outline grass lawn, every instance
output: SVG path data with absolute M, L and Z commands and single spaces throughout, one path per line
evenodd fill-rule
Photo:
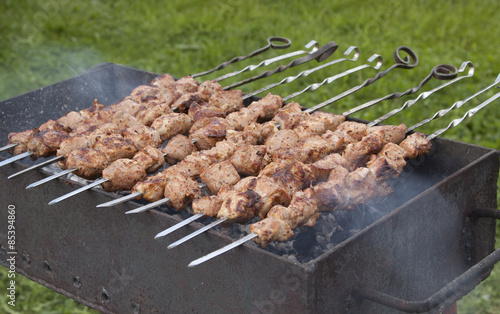
M 404 111 L 386 123 L 404 122 L 411 125 L 491 84 L 500 72 L 497 43 L 500 33 L 500 3 L 494 0 L 478 1 L 425 0 L 417 1 L 331 1 L 319 0 L 308 3 L 301 1 L 201 1 L 197 0 L 153 1 L 87 1 L 49 0 L 45 1 L 3 0 L 0 4 L 0 101 L 76 75 L 102 62 L 112 62 L 158 73 L 168 72 L 177 77 L 206 70 L 235 56 L 243 55 L 264 45 L 268 36 L 285 36 L 293 41 L 292 47 L 284 51 L 270 51 L 261 56 L 232 65 L 226 69 L 201 79 L 211 79 L 220 75 L 286 52 L 304 49 L 304 45 L 313 39 L 323 44 L 333 40 L 339 44 L 339 49 L 332 58 L 338 58 L 351 45 L 358 46 L 362 54 L 356 63 L 347 62 L 323 69 L 307 77 L 277 88 L 272 92 L 287 95 L 324 78 L 363 63 L 374 53 L 382 55 L 385 61 L 382 70 L 393 64 L 393 53 L 396 47 L 407 44 L 419 55 L 420 65 L 413 70 L 395 70 L 376 83 L 328 107 L 332 112 L 342 112 L 354 106 L 396 91 L 403 91 L 415 86 L 437 65 L 445 63 L 459 67 L 463 61 L 471 60 L 475 67 L 475 75 L 450 86 L 425 100 L 417 107 Z M 91 311 L 75 302 L 36 284 L 19 280 L 20 288 L 19 306 L 14 309 L 1 302 L 2 312 L 79 313 Z M 446 132 L 443 136 L 500 150 L 500 104 L 498 100 L 457 128 Z M 500 270 L 494 269 L 492 275 L 458 304 L 459 313 L 500 313 Z M 356 85 L 375 74 L 374 70 L 367 69 L 312 92 L 301 95 L 294 100 L 306 106 L 312 106 Z M 490 90 L 448 117 L 431 123 L 419 130 L 428 133 L 444 126 L 497 91 Z M 245 91 L 251 91 L 317 65 L 315 61 L 241 87 Z M 354 116 L 371 120 L 415 97 L 407 96 L 400 99 L 388 101 Z M 3 267 L 0 274 L 0 291 L 6 289 L 6 274 Z M 428 90 L 443 83 L 432 79 L 423 90 Z M 246 73 L 237 78 L 245 78 L 254 74 Z M 263 69 L 274 69 L 275 65 Z M 227 84 L 237 80 L 229 79 Z

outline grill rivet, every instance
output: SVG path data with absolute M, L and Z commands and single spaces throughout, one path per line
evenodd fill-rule
M 104 288 L 102 288 L 101 294 L 101 298 L 103 302 L 109 302 L 109 300 L 110 298 L 108 293 L 106 289 Z
M 51 273 L 52 270 L 50 265 L 47 261 L 43 261 L 42 264 L 44 269 L 47 273 Z
M 73 279 L 73 284 L 76 288 L 80 288 L 82 285 L 80 278 L 81 277 L 75 276 Z
M 25 266 L 25 267 L 29 268 L 31 265 L 31 261 L 28 255 L 26 254 L 22 254 L 21 259 L 23 263 Z
M 132 312 L 135 314 L 141 313 L 140 312 L 140 308 L 139 304 L 138 304 L 134 302 L 132 304 Z

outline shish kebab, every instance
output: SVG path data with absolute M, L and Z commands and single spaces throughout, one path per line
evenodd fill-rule
M 317 50 L 316 46 L 307 56 L 291 61 L 288 65 L 279 67 L 280 71 L 283 71 L 289 68 L 309 61 L 313 59 L 320 61 L 322 61 L 335 52 L 337 45 L 335 42 L 331 42 Z M 249 55 L 254 55 L 264 51 L 270 48 L 284 48 L 288 47 L 290 43 L 288 39 L 279 37 L 273 37 L 268 40 L 268 45 L 265 47 Z M 19 149 L 14 149 L 21 143 L 12 143 L 12 145 L 8 145 L 2 149 L 14 147 L 13 154 L 18 155 L 0 163 L 1 166 L 32 155 L 32 152 L 23 151 L 19 152 Z M 294 53 L 271 59 L 269 59 L 269 63 L 275 62 L 291 55 L 295 55 L 309 52 L 299 51 Z M 229 63 L 248 58 L 246 57 L 233 58 Z M 285 45 L 280 46 L 273 43 L 273 41 L 281 41 L 285 43 Z M 223 68 L 228 64 L 223 64 L 218 67 Z M 21 139 L 24 134 L 20 134 Z M 214 69 L 208 72 L 212 72 L 216 69 Z M 254 80 L 259 78 L 257 76 Z M 252 69 L 258 68 L 257 66 Z M 195 75 L 199 76 L 200 74 Z
M 357 125 L 352 122 L 342 122 L 334 132 L 330 131 L 323 135 L 323 139 L 320 139 L 312 137 L 303 143 L 301 148 L 299 143 L 295 143 L 289 146 L 305 150 L 298 158 L 305 162 L 308 157 L 312 163 L 332 151 L 340 152 L 349 142 L 359 141 L 366 131 L 366 124 Z M 422 85 L 432 77 L 436 77 L 442 79 L 453 79 L 429 91 L 421 93 L 417 98 L 407 101 L 404 106 L 408 107 L 414 104 L 420 99 L 426 98 L 435 92 L 447 86 L 464 78 L 472 76 L 474 72 L 474 68 L 471 62 L 464 62 L 458 72 L 463 72 L 468 65 L 470 67 L 467 75 L 456 77 L 457 72 L 455 68 L 447 65 L 442 65 L 435 67 L 428 77 L 422 81 L 419 87 L 411 89 L 405 92 L 393 93 L 386 96 L 369 102 L 352 109 L 341 115 L 346 116 L 352 114 L 384 100 L 416 92 Z M 220 203 L 217 196 L 211 196 L 195 200 L 192 207 L 195 215 L 157 234 L 155 238 L 164 236 L 204 216 L 216 216 Z M 237 172 L 246 168 L 240 164 L 253 165 L 249 160 L 245 163 L 238 161 L 241 157 L 236 154 L 232 159 L 236 158 L 237 162 L 232 165 L 238 167 Z M 216 221 L 211 225 L 199 230 L 198 234 L 224 221 Z M 313 164 L 313 169 L 321 169 L 324 160 L 315 162 L 319 165 Z M 191 235 L 171 245 L 171 247 L 181 243 L 192 237 Z M 204 180 L 202 175 L 202 181 L 209 185 L 215 182 L 210 179 Z M 242 174 L 251 175 L 255 175 L 256 173 L 247 172 Z M 221 178 L 214 174 L 209 177 L 216 178 Z M 372 126 L 381 121 L 379 118 L 377 123 L 373 123 L 368 126 Z M 327 138 L 329 142 L 321 142 Z M 325 147 L 330 147 L 330 150 L 326 150 Z M 207 205 L 210 209 L 204 209 Z M 358 137 L 353 135 L 358 133 Z M 225 166 L 226 170 L 230 166 Z M 212 168 L 210 166 L 206 172 Z M 316 170 L 315 175 L 319 174 Z M 348 135 L 347 139 L 344 138 Z
M 451 128 L 455 127 L 468 117 L 472 117 L 475 113 L 500 97 L 500 93 L 497 93 L 476 107 L 467 111 L 462 118 L 455 119 L 446 127 L 438 130 L 428 136 L 415 132 L 399 145 L 387 147 L 386 151 L 382 152 L 376 157 L 371 157 L 369 164 L 373 169 L 376 165 L 392 162 L 394 167 L 374 174 L 369 168 L 360 168 L 356 170 L 360 178 L 354 178 L 355 174 L 351 175 L 351 180 L 346 179 L 349 174 L 341 167 L 336 168 L 330 173 L 331 179 L 322 186 L 318 185 L 301 192 L 293 198 L 290 206 L 286 208 L 277 206 L 269 211 L 267 218 L 256 223 L 250 227 L 251 233 L 244 237 L 220 249 L 191 262 L 187 267 L 194 267 L 228 251 L 252 239 L 261 246 L 265 246 L 272 241 L 284 241 L 293 236 L 293 229 L 299 226 L 313 226 L 320 211 L 347 208 L 351 208 L 355 205 L 366 201 L 375 196 L 370 187 L 374 188 L 377 176 L 383 181 L 385 177 L 396 177 L 401 173 L 405 158 L 416 158 L 419 154 L 424 153 L 430 149 L 430 141 Z M 358 188 L 364 188 L 351 198 L 346 193 L 352 192 L 354 186 Z M 475 95 L 476 95 L 490 88 L 486 88 Z M 498 84 L 498 78 L 493 85 Z M 456 108 L 455 103 L 451 108 Z
M 192 210 L 198 218 L 205 216 L 217 216 L 218 220 L 169 245 L 169 249 L 175 247 L 221 223 L 228 221 L 245 222 L 254 218 L 257 213 L 262 220 L 275 201 L 271 197 L 276 194 L 269 193 L 269 184 L 259 186 L 259 177 L 272 174 L 271 179 L 277 184 L 287 188 L 288 195 L 292 195 L 295 191 L 300 190 L 312 182 L 324 180 L 330 170 L 338 164 L 353 170 L 362 164 L 366 156 L 378 152 L 387 142 L 394 142 L 398 143 L 403 140 L 406 129 L 405 125 L 395 126 L 375 126 L 375 125 L 398 112 L 394 111 L 389 115 L 385 115 L 367 125 L 348 121 L 340 124 L 335 131 L 327 131 L 323 137 L 329 141 L 320 144 L 312 151 L 309 141 L 293 143 L 277 156 L 271 151 L 275 163 L 266 167 L 253 183 L 252 187 L 247 183 L 238 183 L 232 187 L 222 189 L 220 195 L 206 196 L 193 201 Z M 459 80 L 473 75 L 474 69 L 470 62 L 464 62 L 460 69 L 460 73 L 464 71 L 466 67 L 470 66 L 469 73 L 464 76 L 458 77 L 429 91 L 420 94 L 417 98 L 407 101 L 403 108 L 413 105 L 420 99 L 429 95 Z M 455 73 L 452 66 L 437 66 L 431 73 L 444 76 L 442 78 L 452 78 Z M 284 167 L 283 162 L 293 162 L 301 164 L 298 169 L 302 172 L 295 186 L 291 183 L 297 175 L 297 170 L 275 170 Z M 186 223 L 182 222 L 156 235 L 155 238 L 168 234 Z M 350 112 L 356 112 L 368 106 L 362 104 Z M 304 172 L 304 163 L 313 162 L 308 170 Z M 372 105 L 391 96 L 387 96 L 370 102 Z M 277 198 L 278 201 L 289 202 L 291 198 Z M 256 192 L 252 197 L 248 190 Z M 251 177 L 242 180 L 255 180 Z M 261 208 L 254 208 L 257 204 Z M 190 222 L 196 219 L 191 217 Z
M 141 212 L 166 202 L 171 201 L 166 199 L 155 200 L 162 196 L 162 188 L 166 183 L 161 177 L 157 178 L 154 176 L 148 180 L 138 184 L 133 190 L 132 192 L 139 190 L 142 196 L 145 192 L 147 200 L 153 201 L 153 203 L 144 206 L 127 212 L 128 213 L 134 213 Z M 455 75 L 456 77 L 456 68 L 451 69 L 450 67 L 437 67 L 430 73 L 434 76 L 442 76 L 448 78 L 453 78 L 444 73 L 447 70 L 454 70 Z M 314 148 L 316 144 L 316 149 L 320 149 L 320 146 L 329 145 L 324 143 L 313 140 L 309 142 L 310 147 L 309 148 L 311 152 Z M 299 106 L 295 105 L 299 108 L 295 110 L 299 112 L 288 111 L 285 117 L 289 119 L 295 115 L 299 115 L 302 113 Z M 183 222 L 184 225 L 203 216 L 203 214 L 199 214 L 194 216 L 187 221 Z M 172 228 L 176 229 L 181 226 L 178 226 L 167 229 L 165 234 L 173 231 Z M 293 124 L 287 122 L 279 121 L 279 123 L 284 125 Z M 240 168 L 244 168 L 244 162 L 239 162 Z M 416 92 L 416 89 L 410 89 L 407 93 Z M 99 206 L 109 205 L 116 202 L 114 201 Z M 282 119 L 284 118 L 277 114 L 276 118 Z M 210 184 L 210 180 L 205 180 L 206 184 Z M 291 104 L 287 105 L 285 109 L 289 109 Z M 133 196 L 136 196 L 140 193 L 132 193 Z M 403 95 L 406 93 L 394 93 L 399 95 Z M 434 89 L 437 90 L 443 87 L 441 87 Z M 443 73 L 437 73 L 441 70 Z M 351 111 L 356 113 L 356 110 Z M 169 169 L 175 171 L 175 166 L 174 169 Z M 293 123 L 296 123 L 296 119 Z M 327 130 L 324 129 L 323 132 Z
M 332 42 L 318 50 L 317 48 L 313 54 L 311 51 L 311 55 L 306 57 L 295 60 L 290 63 L 290 65 L 294 65 L 305 62 L 314 58 L 324 58 L 325 55 L 329 55 L 334 52 L 337 46 Z M 224 115 L 225 113 L 220 111 L 218 108 L 211 107 L 217 109 L 214 114 L 213 109 L 209 108 L 210 106 L 204 106 L 200 109 L 199 105 L 196 114 L 192 115 L 194 119 L 198 118 L 203 115 L 207 115 L 207 113 L 210 115 Z M 351 59 L 344 58 L 335 60 L 322 65 L 310 70 L 314 71 L 339 62 L 348 60 L 351 61 L 356 61 L 359 51 L 357 48 L 353 49 L 353 46 L 345 52 L 346 56 L 349 53 L 353 50 L 357 51 L 356 52 L 355 57 Z M 178 109 L 178 104 L 185 107 L 189 107 L 189 104 L 194 102 L 192 94 L 188 95 L 183 95 L 171 106 Z M 207 82 L 212 86 L 216 84 L 212 81 L 202 82 L 201 87 Z M 34 168 L 35 166 L 28 169 L 24 169 L 21 173 L 25 172 Z M 53 178 L 45 178 L 41 183 L 48 181 Z M 218 85 L 217 91 L 222 91 L 222 86 Z M 69 170 L 58 175 L 61 176 L 73 170 Z M 209 95 L 205 95 L 204 100 L 208 100 Z M 231 97 L 235 96 L 241 98 L 241 93 L 240 94 L 231 96 Z M 242 101 L 240 98 L 240 102 L 242 103 Z M 38 183 L 34 185 L 36 186 L 38 184 Z M 225 100 L 227 101 L 227 99 L 222 99 Z M 57 175 L 52 176 L 56 177 Z M 44 165 L 46 164 L 48 163 L 44 163 Z M 163 86 L 166 87 L 168 86 Z M 232 92 L 227 92 L 230 93 Z M 196 102 L 196 97 L 195 100 Z
M 173 138 L 162 151 L 168 160 L 169 155 L 179 155 L 174 158 L 170 158 L 169 164 L 176 160 L 182 159 L 188 154 L 199 149 L 206 149 L 208 144 L 204 142 L 210 142 L 210 147 L 214 145 L 213 137 L 219 133 L 225 133 L 234 129 L 242 131 L 243 125 L 255 123 L 258 120 L 267 120 L 274 115 L 274 109 L 266 109 L 267 106 L 273 102 L 272 95 L 268 94 L 262 101 L 254 102 L 248 107 L 232 113 L 226 116 L 225 119 L 221 116 L 209 117 L 203 117 L 196 120 L 191 129 L 190 133 L 196 130 L 198 136 L 191 134 L 189 138 L 199 147 L 194 147 L 185 137 L 178 135 Z M 48 204 L 52 204 L 100 184 L 108 191 L 123 190 L 132 189 L 133 183 L 144 180 L 145 173 L 139 178 L 132 179 L 131 172 L 127 170 L 127 175 L 120 175 L 119 172 L 123 172 L 123 166 L 127 167 L 132 165 L 133 161 L 123 159 L 116 161 L 103 171 L 103 178 L 52 201 Z M 362 69 L 371 67 L 377 69 L 382 65 L 381 56 L 375 55 L 369 61 L 378 61 L 375 66 L 367 64 L 359 66 L 329 78 L 328 83 L 334 82 L 334 80 Z M 353 61 L 357 58 L 358 50 L 354 47 L 356 52 L 355 59 L 340 59 L 330 62 L 331 64 L 342 61 Z M 346 54 L 351 53 L 352 47 L 346 51 Z M 216 128 L 222 126 L 227 128 L 222 130 Z M 136 174 L 143 171 L 131 171 Z M 119 180 L 119 184 L 111 183 Z M 189 111 L 195 106 L 191 105 Z M 230 125 L 223 122 L 229 121 Z M 202 133 L 202 139 L 200 139 L 200 133 Z M 285 99 L 290 99 L 290 97 L 285 97 Z M 295 93 L 295 96 L 301 93 Z M 182 151 L 181 155 L 178 151 Z M 268 101 L 267 105 L 264 103 Z M 49 180 L 49 178 L 43 180 Z
M 170 201 L 166 199 L 155 201 L 162 192 L 165 182 L 163 177 L 160 175 L 158 176 L 149 177 L 146 181 L 138 183 L 139 186 L 134 187 L 130 195 L 114 201 L 103 204 L 100 207 L 113 205 L 123 201 L 132 199 L 137 197 L 141 197 L 153 201 L 152 203 L 128 213 L 139 212 L 158 206 L 160 204 Z M 380 78 L 384 76 L 391 70 L 398 67 L 409 69 L 417 65 L 418 63 L 418 59 L 415 53 L 410 48 L 403 46 L 397 48 L 394 54 L 397 63 L 386 70 L 378 73 L 375 77 L 367 80 L 361 85 L 356 88 L 351 89 L 351 93 L 365 86 L 372 84 Z M 403 59 L 399 56 L 400 51 L 405 51 L 411 57 Z M 149 185 L 153 187 L 150 191 L 144 191 L 145 187 Z M 344 92 L 343 97 L 348 96 Z M 165 171 L 173 171 L 170 168 Z M 337 96 L 337 99 L 342 98 Z M 219 138 L 222 140 L 223 136 Z

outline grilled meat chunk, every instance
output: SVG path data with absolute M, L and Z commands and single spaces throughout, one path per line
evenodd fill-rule
M 138 150 L 132 142 L 120 136 L 116 135 L 111 135 L 99 138 L 94 145 L 94 149 L 102 151 L 105 155 L 107 159 L 110 163 L 118 159 L 125 158 L 132 158 L 136 154 Z
M 109 164 L 108 160 L 104 152 L 96 149 L 90 148 L 82 148 L 73 151 L 69 154 L 66 160 L 66 166 L 68 169 L 75 168 L 77 169 L 75 174 L 83 178 L 92 180 L 100 176 L 102 172 Z
M 244 190 L 246 191 L 238 192 L 232 194 L 225 198 L 217 215 L 219 219 L 223 217 L 228 219 L 228 221 L 233 222 L 244 222 L 250 220 L 258 214 L 260 207 L 261 201 L 260 203 L 261 198 L 259 194 L 251 190 Z
M 336 129 L 341 123 L 345 121 L 345 116 L 341 115 L 337 115 L 330 113 L 317 111 L 312 114 L 308 118 L 301 121 L 295 126 L 294 131 L 298 134 L 300 138 L 306 138 L 312 135 L 321 135 L 328 130 L 332 131 Z
M 143 124 L 147 126 L 150 126 L 153 122 L 156 119 L 164 115 L 168 114 L 173 113 L 173 111 L 169 105 L 165 101 L 164 103 L 160 103 L 150 107 L 144 107 L 137 111 L 135 115 L 138 120 Z
M 209 99 L 209 103 L 223 110 L 226 115 L 232 112 L 240 110 L 243 106 L 243 102 L 242 93 L 240 90 L 232 90 L 228 91 L 220 91 L 213 94 Z
M 8 134 L 8 144 L 18 144 L 18 145 L 14 147 L 9 149 L 8 152 L 12 155 L 18 155 L 27 151 L 28 149 L 27 144 L 35 129 L 31 130 L 28 130 L 20 132 L 12 132 Z
M 339 153 L 333 153 L 335 154 L 330 154 L 317 161 L 313 163 L 310 167 L 317 181 L 327 181 L 328 177 L 332 171 L 334 169 L 338 166 L 345 167 L 347 166 L 347 162 Z
M 207 102 L 208 102 L 211 96 L 217 92 L 222 92 L 223 88 L 217 81 L 213 80 L 206 80 L 200 84 L 198 89 L 198 93 L 203 100 Z
M 34 129 L 26 145 L 28 150 L 33 154 L 32 157 L 46 157 L 55 154 L 61 142 L 65 139 L 69 137 L 68 132 L 59 131 L 50 129 L 45 131 L 40 132 L 38 129 Z
M 107 182 L 102 183 L 103 188 L 107 191 L 129 190 L 138 182 L 144 180 L 146 177 L 146 172 L 143 166 L 136 161 L 132 159 L 118 159 L 112 163 L 102 171 L 102 175 L 103 179 L 107 179 Z
M 146 173 L 154 173 L 159 169 L 165 164 L 165 160 L 160 150 L 155 147 L 149 145 L 146 146 L 140 151 L 134 155 L 133 160 L 139 164 L 145 169 Z
M 185 76 L 176 81 L 175 84 L 174 89 L 179 92 L 183 94 L 191 93 L 195 93 L 199 90 L 199 85 L 197 81 L 195 80 L 190 76 Z
M 192 103 L 189 108 L 188 113 L 193 119 L 195 122 L 204 118 L 208 118 L 217 117 L 223 118 L 227 115 L 220 108 L 212 105 L 206 102 L 201 102 L 203 103 Z
M 160 117 L 154 120 L 152 124 L 151 123 L 151 128 L 158 131 L 160 135 L 162 143 L 163 142 L 178 134 L 184 134 L 189 131 L 193 124 L 193 120 L 189 115 L 180 113 L 172 113 Z
M 235 184 L 240 181 L 240 177 L 234 166 L 232 165 L 230 160 L 225 161 L 216 163 L 202 170 L 200 174 L 200 178 L 202 182 L 206 184 L 208 191 L 212 194 L 217 194 L 221 188 L 227 186 L 231 186 Z
M 174 87 L 175 83 L 175 79 L 169 74 L 164 74 L 160 76 L 159 76 L 152 80 L 151 85 L 153 85 L 158 87 L 161 89 L 169 89 Z
M 212 148 L 218 142 L 225 139 L 226 135 L 226 132 L 230 126 L 229 122 L 225 119 L 221 118 L 206 118 L 197 121 L 193 126 L 193 129 L 190 130 L 189 139 L 194 142 L 195 145 L 198 150 L 203 150 Z
M 184 94 L 177 99 L 172 105 L 171 103 L 171 108 L 180 112 L 187 113 L 191 106 L 190 105 L 203 103 L 204 101 L 200 96 L 199 94 L 195 93 L 187 93 L 189 94 Z
M 196 149 L 195 145 L 189 140 L 189 138 L 182 134 L 178 134 L 171 138 L 165 147 L 160 151 L 165 155 L 165 159 L 168 164 L 173 165 L 182 160 L 187 156 L 193 153 Z
M 165 197 L 170 200 L 170 205 L 174 208 L 179 210 L 185 208 L 192 200 L 196 198 L 201 197 L 201 190 L 198 183 L 185 174 L 181 173 L 181 174 L 171 178 L 167 181 L 165 186 L 164 193 Z
M 252 102 L 248 107 L 248 109 L 258 114 L 256 118 L 260 121 L 265 121 L 271 119 L 275 116 L 279 109 L 283 107 L 283 102 L 281 97 L 277 95 L 273 95 L 269 93 L 264 97 L 257 101 Z
M 406 165 L 405 156 L 406 150 L 403 148 L 393 143 L 387 143 L 377 155 L 372 155 L 367 163 L 366 167 L 373 173 L 378 180 L 386 180 L 390 178 L 395 178 L 399 176 L 403 170 L 404 166 Z
M 123 137 L 127 140 L 131 141 L 135 145 L 138 150 L 140 150 L 149 145 L 155 147 L 159 147 L 162 143 L 161 139 L 160 134 L 157 130 L 150 128 L 144 125 L 138 125 L 126 128 L 122 132 Z
M 299 122 L 307 118 L 309 114 L 303 111 L 301 106 L 298 103 L 292 102 L 281 108 L 273 118 L 272 120 L 274 124 L 279 126 L 279 129 L 291 129 L 295 127 Z
M 239 174 L 246 176 L 254 176 L 258 175 L 261 170 L 271 162 L 270 157 L 266 154 L 267 150 L 266 146 L 262 145 L 244 145 L 237 149 L 231 158 L 230 161 Z
M 399 146 L 405 149 L 406 153 L 405 154 L 405 159 L 414 159 L 421 155 L 429 153 L 432 147 L 432 145 L 425 135 L 425 134 L 417 132 L 410 135 L 404 140 L 400 144 Z

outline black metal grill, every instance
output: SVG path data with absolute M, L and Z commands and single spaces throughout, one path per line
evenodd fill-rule
M 187 268 L 188 262 L 235 240 L 222 230 L 213 230 L 174 250 L 166 250 L 167 244 L 204 225 L 196 223 L 160 240 L 152 240 L 156 233 L 180 221 L 180 216 L 155 210 L 139 215 L 124 215 L 125 211 L 136 207 L 137 203 L 131 202 L 109 209 L 100 209 L 95 206 L 118 196 L 101 190 L 89 191 L 53 206 L 46 205 L 49 200 L 71 191 L 79 184 L 60 179 L 27 192 L 25 186 L 46 176 L 44 171 L 32 172 L 7 181 L 7 176 L 30 165 L 30 160 L 0 168 L 1 206 L 5 209 L 12 204 L 16 206 L 17 247 L 16 265 L 18 272 L 99 311 L 119 313 L 136 312 L 248 312 L 252 313 L 291 312 L 312 313 L 353 312 L 386 313 L 392 310 L 381 303 L 380 293 L 410 301 L 424 300 L 460 276 L 493 251 L 495 238 L 495 218 L 482 218 L 472 215 L 476 209 L 496 208 L 496 188 L 499 165 L 498 152 L 488 148 L 437 138 L 431 154 L 408 165 L 403 175 L 395 185 L 395 192 L 384 203 L 372 205 L 381 215 L 367 218 L 363 213 L 373 213 L 373 208 L 359 208 L 351 213 L 338 214 L 337 223 L 347 231 L 330 249 L 297 262 L 278 254 L 276 247 L 264 250 L 250 243 L 195 268 Z M 88 107 L 95 98 L 108 105 L 126 96 L 137 85 L 149 83 L 155 74 L 111 64 L 103 64 L 79 76 L 5 101 L 0 104 L 0 110 L 5 118 L 0 122 L 0 138 L 6 138 L 9 132 L 20 131 L 58 117 L 69 111 Z M 439 311 L 470 291 L 489 274 L 492 266 L 488 265 L 478 274 L 443 297 L 435 304 L 421 306 L 423 310 Z M 1 263 L 7 266 L 6 233 L 0 233 Z M 294 241 L 305 241 L 317 227 L 302 232 Z M 297 245 L 300 254 L 308 254 L 306 246 Z M 346 224 L 362 220 L 366 221 L 348 229 Z M 7 221 L 6 210 L 1 210 L 0 220 Z M 4 151 L 0 157 L 9 157 Z

